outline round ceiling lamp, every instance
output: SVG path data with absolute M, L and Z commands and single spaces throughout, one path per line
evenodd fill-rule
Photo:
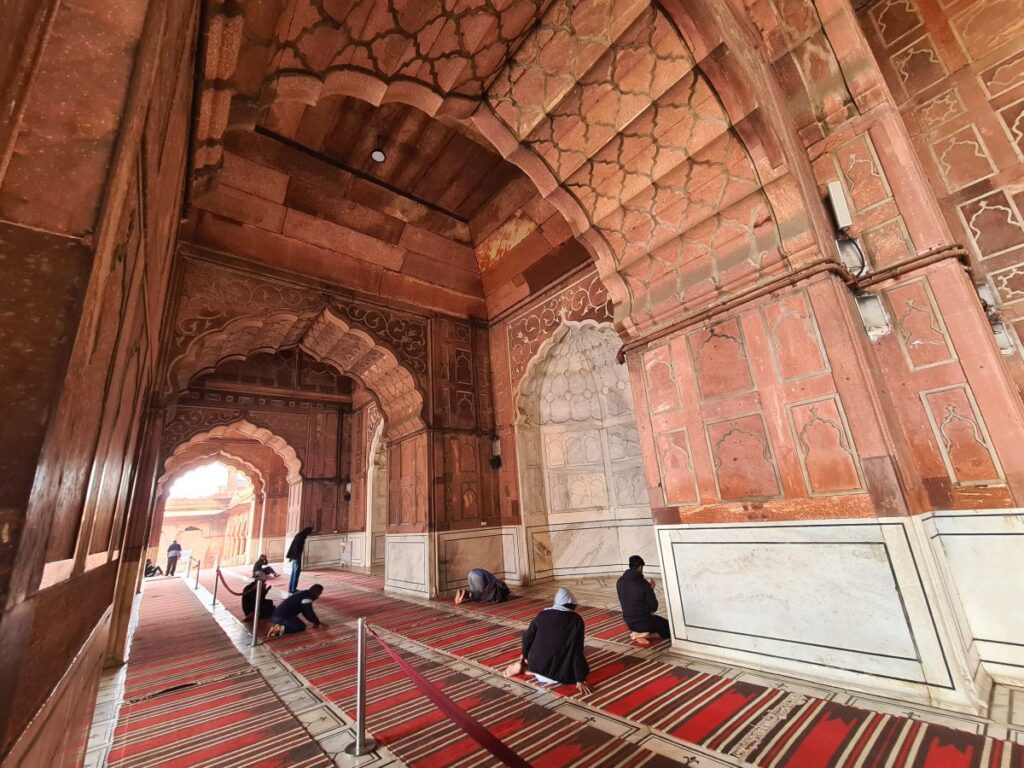
M 370 158 L 376 163 L 382 163 L 386 161 L 386 156 L 383 150 L 379 148 L 375 148 L 371 153 Z

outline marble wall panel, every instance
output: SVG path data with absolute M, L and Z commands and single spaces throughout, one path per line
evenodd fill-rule
M 310 568 L 345 565 L 364 566 L 363 552 L 365 545 L 364 532 L 354 532 L 325 535 L 313 535 L 308 538 L 303 560 L 304 567 Z M 350 559 L 346 562 L 342 557 L 343 543 Z
M 595 521 L 541 525 L 526 525 L 525 532 L 528 563 L 533 579 L 619 574 L 627 568 L 629 555 L 640 554 L 648 564 L 648 570 L 658 572 L 658 559 L 653 526 L 649 517 L 631 520 Z
M 1024 568 L 1020 567 L 1024 536 L 1024 517 L 1019 510 L 971 510 L 958 512 L 937 512 L 922 519 L 922 523 L 943 566 L 943 573 L 955 594 L 962 611 L 965 635 L 971 639 L 979 654 L 982 663 L 994 678 L 1018 686 L 1024 682 L 1024 613 L 1012 609 L 1024 592 Z
M 442 593 L 465 587 L 468 572 L 473 568 L 484 568 L 510 584 L 522 583 L 520 535 L 520 528 L 516 526 L 499 527 L 489 527 L 464 531 L 450 531 L 437 534 L 439 589 Z
M 772 523 L 699 526 L 659 526 L 658 534 L 673 629 L 673 642 L 682 652 L 727 663 L 738 663 L 819 680 L 860 690 L 974 711 L 978 705 L 964 650 L 951 630 L 945 587 L 933 581 L 929 545 L 911 520 L 891 518 L 875 520 L 838 520 L 816 523 Z
M 430 534 L 387 534 L 386 539 L 385 572 L 385 590 L 427 597 L 431 591 L 431 555 Z

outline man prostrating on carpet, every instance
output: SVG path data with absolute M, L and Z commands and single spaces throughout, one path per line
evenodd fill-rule
M 468 575 L 468 589 L 458 589 L 455 598 L 455 604 L 459 605 L 464 602 L 488 602 L 499 603 L 507 601 L 510 595 L 510 591 L 505 582 L 500 580 L 493 574 L 483 568 L 473 568 Z
M 531 623 L 523 636 L 521 660 L 509 665 L 504 672 L 508 678 L 529 671 L 538 682 L 546 685 L 575 684 L 581 694 L 588 694 L 594 691 L 585 681 L 590 671 L 584 652 L 584 620 L 575 612 L 578 604 L 575 597 L 568 589 L 560 588 L 556 594 L 553 606 L 541 611 Z
M 666 619 L 654 614 L 659 605 L 654 590 L 655 583 L 653 579 L 648 580 L 643 577 L 644 559 L 638 555 L 634 555 L 629 558 L 629 567 L 619 579 L 617 583 L 617 591 L 624 620 L 631 633 L 631 638 L 640 645 L 649 645 L 651 637 L 670 638 L 670 625 Z
M 308 626 L 299 618 L 300 614 L 316 627 L 326 626 L 319 619 L 313 608 L 313 603 L 319 598 L 323 591 L 322 585 L 315 584 L 308 589 L 296 592 L 281 602 L 273 612 L 271 620 L 273 625 L 268 634 L 268 638 L 284 634 L 289 634 L 305 631 Z

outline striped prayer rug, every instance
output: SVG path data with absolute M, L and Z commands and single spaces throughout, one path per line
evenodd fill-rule
M 107 764 L 110 768 L 256 768 L 328 768 L 333 764 L 252 667 L 235 648 L 182 579 L 147 580 L 126 677 L 125 702 L 121 707 Z
M 658 661 L 587 647 L 595 693 L 582 699 L 587 705 L 686 743 L 696 744 L 766 768 L 1024 768 L 1024 746 L 895 715 L 874 712 L 766 686 L 736 680 Z M 389 596 L 348 588 L 339 579 L 318 603 L 352 617 L 365 616 L 370 623 L 440 651 L 498 669 L 518 656 L 521 631 L 490 620 L 482 611 L 453 612 Z M 571 696 L 575 687 L 563 685 L 554 692 Z M 330 576 L 321 572 L 316 578 L 326 584 Z
M 582 767 L 595 768 L 666 768 L 684 764 L 550 710 L 479 679 L 462 674 L 445 665 L 396 649 L 398 653 L 440 690 L 532 765 L 548 768 Z M 411 683 L 372 638 L 367 651 L 367 727 L 371 734 L 408 765 L 424 768 L 497 766 L 498 762 L 450 721 Z M 333 625 L 271 640 L 268 645 L 323 696 L 354 716 L 356 651 L 354 632 L 346 627 Z M 321 611 L 322 619 L 333 608 Z

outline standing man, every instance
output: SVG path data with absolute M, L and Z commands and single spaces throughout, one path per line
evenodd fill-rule
M 292 562 L 291 574 L 289 584 L 289 592 L 294 593 L 298 591 L 299 576 L 301 572 L 301 563 L 307 538 L 313 532 L 313 528 L 307 526 L 294 537 L 286 553 L 286 558 Z
M 174 576 L 177 562 L 181 554 L 181 545 L 175 540 L 173 540 L 167 551 L 167 561 L 166 576 Z
M 648 580 L 643 577 L 644 560 L 638 555 L 634 555 L 629 558 L 629 567 L 619 579 L 617 583 L 617 591 L 624 620 L 631 633 L 632 640 L 644 645 L 649 644 L 649 636 L 656 635 L 663 638 L 670 638 L 670 626 L 668 620 L 654 614 L 659 605 L 654 590 L 655 583 L 653 579 Z

